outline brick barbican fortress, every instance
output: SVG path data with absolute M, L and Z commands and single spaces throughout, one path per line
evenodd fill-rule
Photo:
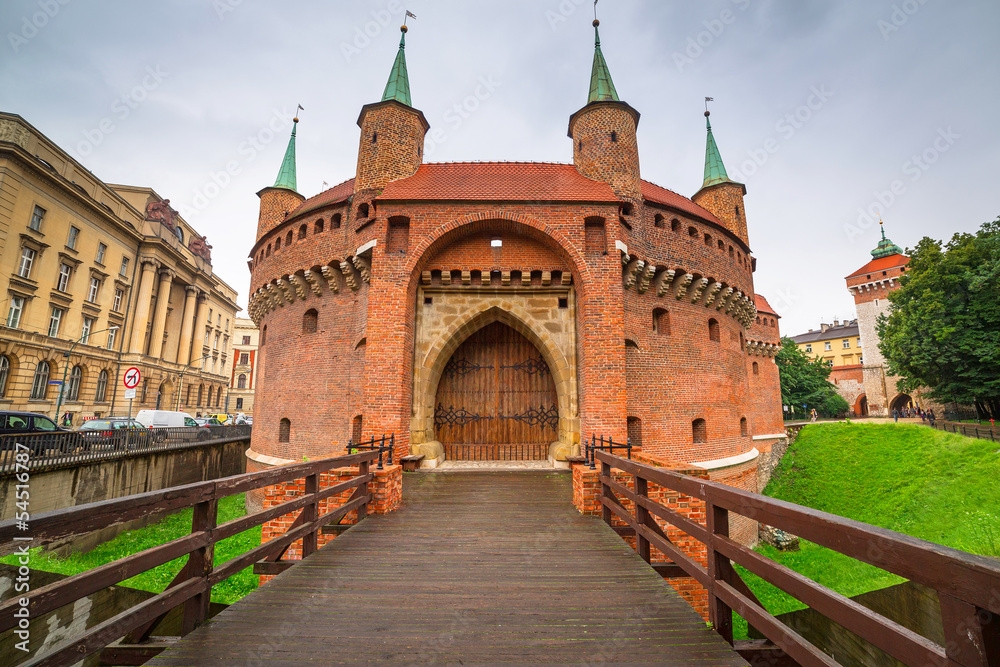
M 640 447 L 645 457 L 705 468 L 710 478 L 754 491 L 773 445 L 785 438 L 775 355 L 779 347 L 778 315 L 753 288 L 754 269 L 744 208 L 745 185 L 729 180 L 708 124 L 704 185 L 690 199 L 641 178 L 637 139 L 638 111 L 619 99 L 597 38 L 588 103 L 569 118 L 573 164 L 492 162 L 422 163 L 428 121 L 411 103 L 404 53 L 406 26 L 382 101 L 363 106 L 357 123 L 361 128 L 356 176 L 309 199 L 295 191 L 295 128 L 275 185 L 261 190 L 257 237 L 251 252 L 250 315 L 260 328 L 260 369 L 249 470 L 344 453 L 348 440 L 395 433 L 396 454 L 424 454 L 424 467 L 452 459 L 547 459 L 559 467 L 595 434 Z

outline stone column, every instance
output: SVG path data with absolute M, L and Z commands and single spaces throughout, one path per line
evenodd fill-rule
M 201 350 L 202 348 L 202 337 L 206 320 L 207 320 L 208 300 L 206 292 L 201 292 L 198 298 L 198 303 L 197 314 L 193 325 L 192 338 L 193 344 L 190 362 L 190 365 L 196 365 L 192 362 L 199 361 L 202 356 Z
M 159 276 L 159 283 L 156 306 L 152 325 L 150 332 L 149 357 L 160 358 L 162 352 L 163 336 L 166 319 L 170 289 L 172 281 L 172 273 L 168 270 L 163 270 Z
M 157 264 L 150 260 L 144 260 L 142 264 L 142 270 L 139 281 L 138 296 L 133 321 L 132 337 L 128 348 L 131 353 L 144 353 L 143 342 L 148 321 L 154 278 Z
M 198 289 L 191 285 L 185 287 L 186 295 L 182 321 L 182 326 L 178 350 L 177 363 L 181 365 L 188 365 L 191 359 L 192 334 L 194 327 L 194 322 Z

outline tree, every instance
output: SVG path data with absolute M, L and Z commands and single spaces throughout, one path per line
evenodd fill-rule
M 851 407 L 837 392 L 828 379 L 832 369 L 822 358 L 813 359 L 800 350 L 791 338 L 782 338 L 782 348 L 774 358 L 779 370 L 782 404 L 791 406 L 795 412 L 803 408 L 806 413 L 815 408 L 820 415 L 826 417 L 835 417 L 845 415 Z
M 904 391 L 927 386 L 931 397 L 943 403 L 952 402 L 975 405 L 980 416 L 1000 419 L 1000 221 L 985 223 L 976 234 L 956 233 L 946 245 L 928 237 L 923 238 L 911 253 L 906 272 L 900 279 L 900 288 L 889 295 L 890 307 L 888 314 L 879 319 L 880 347 L 891 373 L 902 378 L 900 386 Z

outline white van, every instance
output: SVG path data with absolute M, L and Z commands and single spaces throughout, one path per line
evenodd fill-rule
M 135 418 L 139 422 L 144 426 L 148 428 L 185 427 L 185 426 L 194 427 L 198 426 L 197 422 L 187 413 L 178 411 L 154 410 L 140 410 Z

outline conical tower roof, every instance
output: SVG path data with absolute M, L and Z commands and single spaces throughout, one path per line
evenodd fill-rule
M 405 35 L 408 29 L 404 24 L 401 28 L 402 35 L 400 40 L 398 52 L 388 79 L 383 96 L 382 101 L 395 100 L 407 106 L 412 106 L 405 57 Z
M 587 103 L 611 101 L 620 101 L 617 93 L 608 67 L 601 50 L 599 34 L 599 21 L 595 19 L 594 23 L 595 33 L 595 52 L 589 94 Z
M 724 165 L 717 145 L 712 130 L 709 118 L 710 113 L 706 110 L 705 114 L 707 129 L 707 139 L 703 188 L 723 183 L 737 183 L 729 178 Z
M 898 254 L 902 255 L 904 251 L 885 236 L 884 223 L 880 220 L 881 233 L 882 237 L 876 248 L 870 253 L 874 259 L 878 259 Z
M 289 142 L 276 180 L 273 187 L 287 189 L 297 193 L 296 167 L 296 153 L 295 144 L 297 124 L 299 120 L 296 116 L 293 120 L 293 126 Z

